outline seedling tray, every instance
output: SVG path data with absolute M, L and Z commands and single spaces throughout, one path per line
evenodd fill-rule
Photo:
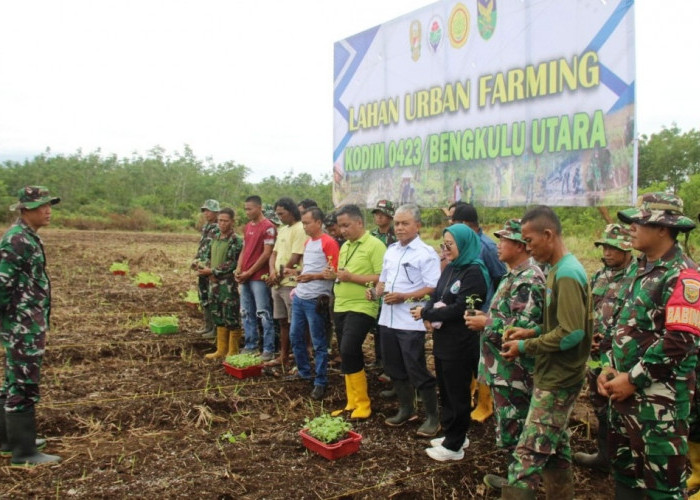
M 126 275 L 126 271 L 120 270 L 116 270 L 111 272 L 113 273 L 111 274 L 115 275 L 119 275 L 123 276 Z
M 335 443 L 329 444 L 324 443 L 316 439 L 308 433 L 306 429 L 302 429 L 299 433 L 302 439 L 303 445 L 308 449 L 320 455 L 329 460 L 334 460 L 358 452 L 362 438 L 360 434 L 352 431 L 348 431 L 348 437 Z
M 242 379 L 261 375 L 263 366 L 259 365 L 250 366 L 245 368 L 238 368 L 225 362 L 224 361 L 223 365 L 227 373 L 237 378 Z
M 172 334 L 178 332 L 178 325 L 166 325 L 158 326 L 160 325 L 155 325 L 151 323 L 149 326 L 152 332 L 159 335 L 166 334 Z
M 138 287 L 143 288 L 155 288 L 157 284 L 153 283 L 138 283 Z

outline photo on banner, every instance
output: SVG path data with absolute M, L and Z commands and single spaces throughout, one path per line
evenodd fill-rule
M 333 193 L 335 206 L 351 203 L 373 207 L 380 198 L 434 208 L 461 200 L 488 206 L 520 206 L 541 203 L 562 206 L 628 205 L 636 198 L 635 58 L 634 1 L 582 2 L 575 0 L 547 0 L 536 2 L 493 0 L 445 1 L 433 4 L 340 41 L 334 46 L 334 114 Z

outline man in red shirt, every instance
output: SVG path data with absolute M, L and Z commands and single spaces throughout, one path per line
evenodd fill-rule
M 261 319 L 263 330 L 263 347 L 262 360 L 267 361 L 273 359 L 275 348 L 275 334 L 272 313 L 271 299 L 269 289 L 263 278 L 269 276 L 269 259 L 272 252 L 276 237 L 276 229 L 274 224 L 265 218 L 262 209 L 262 200 L 258 195 L 246 197 L 244 208 L 249 221 L 246 225 L 244 231 L 244 245 L 238 263 L 236 271 L 236 281 L 241 284 L 240 290 L 241 300 L 241 313 L 245 334 L 245 348 L 243 352 L 258 352 L 258 331 L 257 318 Z

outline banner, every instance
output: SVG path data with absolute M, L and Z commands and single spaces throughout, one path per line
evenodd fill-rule
M 490 206 L 518 206 L 542 203 L 563 206 L 627 205 L 636 198 L 636 173 L 634 4 L 632 0 L 585 1 L 575 0 L 508 1 L 502 0 L 441 1 L 338 42 L 334 45 L 334 138 L 333 193 L 335 206 L 350 203 L 373 207 L 380 198 L 427 207 L 441 207 L 459 200 Z

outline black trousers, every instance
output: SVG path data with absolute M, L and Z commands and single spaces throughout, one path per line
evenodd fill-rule
M 381 331 L 382 353 L 385 372 L 394 380 L 408 380 L 414 388 L 419 390 L 433 388 L 436 384 L 436 378 L 427 370 L 425 351 L 425 331 L 403 330 L 380 326 Z
M 445 433 L 445 439 L 441 446 L 453 451 L 460 450 L 470 426 L 471 400 L 470 388 L 472 377 L 472 369 L 471 364 L 462 359 L 446 360 L 435 357 L 435 364 L 441 409 L 441 424 Z
M 366 314 L 351 311 L 347 312 L 334 313 L 334 319 L 336 336 L 341 356 L 341 369 L 344 374 L 351 374 L 356 373 L 364 369 L 364 358 L 362 348 L 365 338 L 375 322 L 375 318 Z

